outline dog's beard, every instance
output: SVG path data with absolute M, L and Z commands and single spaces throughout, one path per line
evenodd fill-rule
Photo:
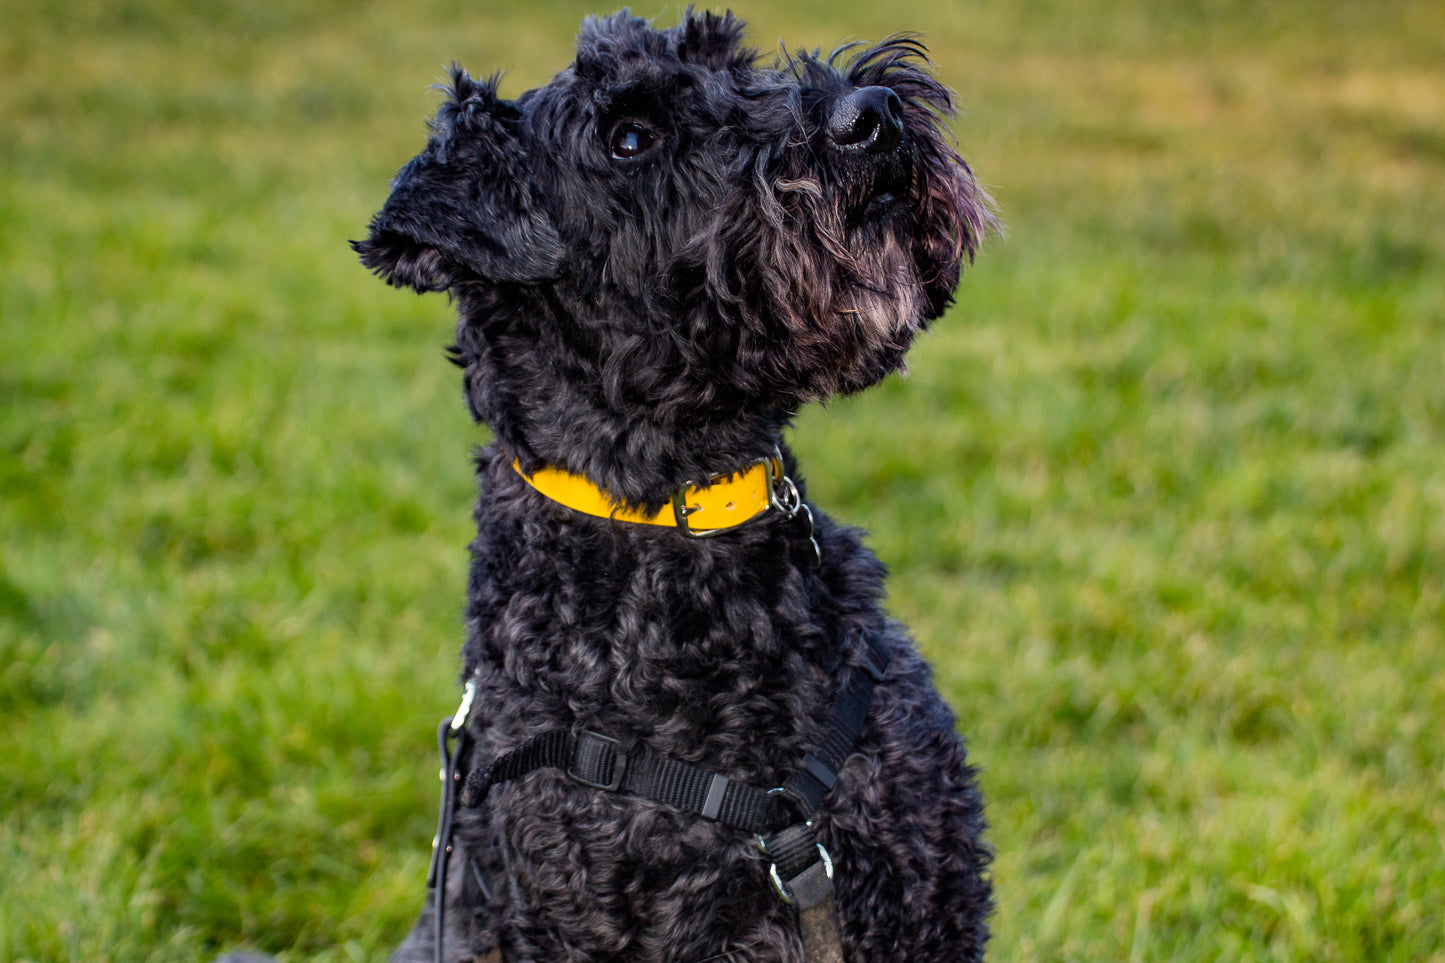
M 854 278 L 839 300 L 839 311 L 852 316 L 884 342 L 893 343 L 910 334 L 921 325 L 923 314 L 923 296 L 911 245 L 902 243 L 890 232 L 884 232 L 853 254 Z
M 894 342 L 899 334 L 916 329 L 923 321 L 924 299 L 914 244 L 910 236 L 914 217 L 907 194 L 864 190 L 840 197 L 832 195 L 813 177 L 780 179 L 774 184 L 776 195 L 784 198 L 788 214 L 778 219 L 788 224 L 790 231 L 805 224 L 792 249 L 798 270 L 789 277 L 803 288 L 803 302 L 817 309 L 817 317 L 799 317 L 797 334 L 807 340 L 810 332 L 825 333 L 830 313 L 864 335 L 864 340 Z

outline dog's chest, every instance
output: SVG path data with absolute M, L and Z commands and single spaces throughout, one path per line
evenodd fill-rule
M 505 499 L 489 500 L 485 493 L 478 509 L 469 603 L 468 671 L 476 673 L 491 736 L 503 744 L 540 729 L 579 724 L 621 739 L 637 739 L 683 759 L 762 777 L 797 752 L 828 703 L 844 648 L 836 614 L 825 604 L 832 594 L 814 569 L 798 565 L 769 538 L 739 538 L 702 545 L 614 530 L 593 521 L 521 514 Z

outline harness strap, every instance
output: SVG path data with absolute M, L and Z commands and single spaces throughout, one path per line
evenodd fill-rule
M 437 835 L 433 842 L 433 851 L 426 885 L 433 895 L 434 955 L 435 963 L 443 963 L 443 941 L 446 897 L 445 886 L 450 856 L 453 850 L 452 836 L 455 813 L 456 790 L 461 778 L 460 768 L 462 756 L 468 752 L 472 739 L 464 725 L 453 725 L 454 717 L 446 717 L 439 726 L 438 740 L 442 763 L 441 776 L 444 783 Z M 465 723 L 465 712 L 460 712 L 461 722 Z M 464 709 L 469 707 L 469 699 L 463 703 Z M 452 746 L 452 739 L 456 739 L 456 748 Z
M 444 722 L 441 737 L 446 783 L 438 839 L 428 886 L 440 890 L 445 881 L 454 804 L 451 799 L 460 786 L 459 802 L 470 809 L 482 804 L 493 786 L 513 781 L 541 768 L 559 769 L 576 782 L 598 789 L 631 793 L 754 834 L 770 866 L 770 878 L 781 899 L 799 909 L 807 963 L 841 963 L 841 949 L 833 897 L 831 857 L 818 841 L 811 822 L 860 736 L 877 686 L 886 673 L 890 656 L 881 641 L 869 636 L 860 651 L 861 665 L 846 668 L 828 717 L 797 769 L 778 787 L 766 790 L 658 753 L 646 746 L 627 752 L 617 739 L 589 730 L 549 730 L 488 763 L 471 769 L 462 785 L 457 767 L 461 751 L 451 755 L 447 741 L 449 720 Z M 438 949 L 442 931 L 444 893 L 438 892 L 436 917 Z M 790 816 L 779 807 L 782 802 L 792 811 Z
M 800 925 L 806 963 L 843 963 L 840 931 L 831 890 L 826 898 L 800 912 Z
M 591 731 L 552 730 L 533 737 L 521 746 L 470 772 L 460 793 L 460 803 L 469 809 L 480 805 L 493 786 L 514 780 L 541 768 L 558 769 L 581 784 L 598 789 L 627 792 L 752 833 L 763 833 L 769 826 L 769 814 L 775 809 L 773 795 L 750 785 L 661 754 L 647 747 L 628 753 L 616 739 Z
M 512 781 L 541 768 L 560 769 L 575 781 L 594 788 L 632 793 L 758 835 L 776 824 L 778 798 L 788 801 L 804 820 L 811 818 L 835 783 L 863 728 L 877 682 L 883 679 L 890 657 L 881 642 L 869 637 L 861 652 L 862 666 L 847 668 L 828 717 L 803 759 L 803 767 L 790 775 L 780 787 L 766 790 L 664 755 L 644 746 L 630 753 L 614 738 L 589 730 L 549 730 L 469 773 L 459 799 L 465 808 L 480 806 L 494 785 Z
M 829 719 L 817 736 L 817 741 L 803 759 L 803 767 L 789 776 L 781 788 L 783 796 L 792 801 L 799 811 L 809 816 L 819 808 L 823 799 L 836 783 L 838 773 L 850 755 L 862 730 L 871 705 L 876 684 L 883 680 L 890 657 L 880 642 L 870 637 L 864 649 L 862 671 L 852 670 L 834 700 Z

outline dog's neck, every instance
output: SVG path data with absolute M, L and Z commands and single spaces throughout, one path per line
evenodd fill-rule
M 459 289 L 456 360 L 466 369 L 466 393 L 475 417 L 489 425 L 509 461 L 515 458 L 527 474 L 554 467 L 582 476 L 628 506 L 653 511 L 665 508 L 679 489 L 704 479 L 735 473 L 774 455 L 792 415 L 789 409 L 754 400 L 736 388 L 725 389 L 689 373 L 684 361 L 668 354 L 661 337 L 645 342 L 594 322 L 581 323 L 592 305 L 551 285 L 523 302 L 508 301 L 486 285 Z M 638 379 L 638 370 L 657 370 L 656 378 Z

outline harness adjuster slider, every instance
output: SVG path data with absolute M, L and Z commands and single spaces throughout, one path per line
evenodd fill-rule
M 576 782 L 589 787 L 609 791 L 619 791 L 626 773 L 628 757 L 620 748 L 620 740 L 588 730 L 582 730 L 577 734 L 573 751 L 566 770 L 567 775 Z
M 881 667 L 871 649 L 865 648 L 861 654 L 862 667 L 869 676 L 875 685 L 883 683 L 886 678 L 886 663 Z
M 791 888 L 781 877 L 776 863 L 769 863 L 769 878 L 777 894 L 785 904 L 792 905 L 797 903 L 799 894 L 810 905 L 817 900 L 813 891 L 821 886 L 825 888 L 830 884 L 834 876 L 834 869 L 831 856 L 821 843 L 815 843 L 820 860 L 812 863 L 790 882 L 796 884 L 801 882 L 812 873 L 816 874 L 816 868 L 821 864 L 823 875 L 819 881 L 807 880 L 809 892 L 805 895 L 794 893 Z M 766 855 L 766 848 L 762 848 Z

